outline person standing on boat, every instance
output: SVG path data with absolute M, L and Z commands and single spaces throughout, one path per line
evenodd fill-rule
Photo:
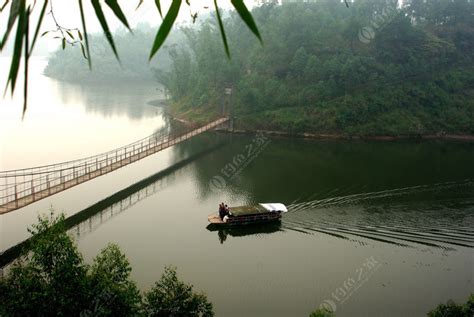
M 225 215 L 226 215 L 225 206 L 223 202 L 222 201 L 220 205 L 219 203 L 219 216 L 222 221 Z

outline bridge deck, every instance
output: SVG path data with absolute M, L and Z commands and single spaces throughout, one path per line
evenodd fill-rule
M 4 197 L 10 197 L 9 201 L 0 205 L 0 214 L 2 214 L 21 208 L 37 201 L 55 194 L 100 176 L 106 174 L 158 152 L 218 126 L 228 121 L 228 118 L 221 118 L 217 120 L 199 128 L 195 129 L 171 139 L 169 138 L 165 141 L 158 143 L 151 143 L 148 139 L 147 143 L 140 142 L 138 149 L 133 146 L 133 151 L 127 155 L 127 151 L 125 149 L 125 155 L 115 155 L 116 160 L 108 159 L 103 164 L 96 159 L 92 164 L 86 165 L 75 165 L 71 166 L 66 169 L 54 170 L 50 170 L 43 173 L 31 173 L 42 180 L 39 184 L 34 184 L 35 180 L 31 179 L 31 187 L 24 190 L 27 194 L 20 196 L 16 191 L 16 185 L 14 185 L 15 189 L 15 193 Z M 51 181 L 48 179 L 48 175 L 58 174 L 58 170 L 62 175 L 74 175 L 67 180 L 64 176 L 60 176 L 57 184 L 51 185 Z M 82 175 L 77 171 L 83 171 Z M 10 171 L 11 175 L 15 171 Z M 24 181 L 22 184 L 28 183 Z M 111 158 L 115 157 L 110 155 Z

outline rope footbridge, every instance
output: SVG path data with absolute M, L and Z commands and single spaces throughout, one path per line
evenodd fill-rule
M 228 117 L 223 117 L 193 130 L 176 135 L 171 134 L 163 135 L 155 133 L 143 139 L 117 149 L 91 157 L 55 164 L 30 168 L 0 172 L 0 214 L 4 214 L 20 208 L 100 176 L 106 174 L 177 144 L 218 126 L 228 121 Z

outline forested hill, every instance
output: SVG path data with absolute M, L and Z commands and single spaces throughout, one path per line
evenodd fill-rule
M 120 63 L 118 63 L 105 37 L 101 34 L 93 34 L 90 39 L 91 44 L 90 51 L 92 58 L 92 71 L 89 70 L 87 61 L 84 57 L 79 46 L 75 47 L 67 47 L 64 51 L 60 48 L 49 57 L 47 66 L 44 71 L 45 75 L 56 79 L 74 82 L 123 81 L 154 81 L 152 67 L 158 67 L 164 70 L 169 69 L 170 61 L 168 52 L 168 47 L 173 47 L 178 41 L 182 40 L 182 36 L 177 32 L 172 33 L 169 37 L 167 43 L 151 62 L 148 61 L 150 50 L 156 33 L 155 29 L 146 24 L 141 24 L 131 33 L 124 29 L 118 31 L 114 33 L 114 38 L 120 58 Z
M 173 49 L 171 54 L 172 64 L 171 71 L 156 71 L 156 77 L 169 90 L 173 110 L 182 117 L 196 121 L 203 121 L 215 114 L 223 103 L 229 102 L 233 105 L 237 128 L 277 130 L 289 132 L 333 133 L 347 135 L 417 135 L 439 133 L 474 134 L 474 2 L 465 0 L 413 0 L 400 7 L 392 2 L 368 0 L 355 0 L 347 9 L 342 1 L 322 0 L 317 3 L 267 5 L 254 9 L 253 14 L 263 38 L 263 47 L 234 14 L 224 21 L 231 54 L 231 61 L 227 60 L 217 24 L 213 19 L 195 29 L 186 29 L 188 48 Z M 233 87 L 233 94 L 229 97 L 224 94 L 225 87 Z

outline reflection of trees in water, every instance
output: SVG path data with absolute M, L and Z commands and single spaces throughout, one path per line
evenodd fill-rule
M 109 117 L 119 115 L 126 115 L 131 119 L 140 119 L 160 114 L 162 113 L 162 107 L 152 105 L 148 103 L 154 100 L 163 98 L 162 92 L 159 84 L 155 83 L 140 82 L 136 83 L 131 82 L 123 83 L 105 83 L 81 84 L 62 82 L 57 82 L 57 92 L 64 104 L 75 103 L 79 103 L 85 107 L 86 112 L 95 114 L 99 114 L 105 117 Z
M 246 137 L 227 134 L 210 132 L 199 136 L 173 147 L 173 153 L 175 160 L 196 153 L 200 149 L 213 144 L 224 142 L 225 146 L 221 150 L 213 152 L 212 155 L 207 156 L 205 159 L 194 162 L 192 172 L 197 182 L 197 191 L 203 200 L 214 194 L 210 191 L 209 182 L 212 177 L 219 174 L 222 168 L 245 146 L 242 139 Z M 235 195 L 246 195 L 245 191 L 240 190 L 239 186 L 234 186 L 232 182 L 228 182 L 230 186 L 225 189 L 231 191 Z
M 246 194 L 250 202 L 272 201 L 289 204 L 295 201 L 308 201 L 339 197 L 362 193 L 373 192 L 424 185 L 428 186 L 449 181 L 463 180 L 467 178 L 474 179 L 474 166 L 471 161 L 474 154 L 474 145 L 465 143 L 439 142 L 411 142 L 319 141 L 311 141 L 295 139 L 272 138 L 263 151 L 232 180 L 226 179 L 226 186 L 221 194 Z M 176 157 L 195 152 L 204 145 L 219 139 L 226 140 L 227 146 L 204 159 L 194 162 L 192 170 L 197 181 L 199 193 L 203 199 L 217 194 L 210 190 L 209 182 L 215 175 L 221 175 L 221 169 L 232 160 L 235 155 L 245 152 L 246 146 L 252 142 L 253 135 L 244 136 L 213 133 L 209 133 L 173 147 L 173 152 Z M 418 201 L 420 197 L 413 195 L 408 199 Z

